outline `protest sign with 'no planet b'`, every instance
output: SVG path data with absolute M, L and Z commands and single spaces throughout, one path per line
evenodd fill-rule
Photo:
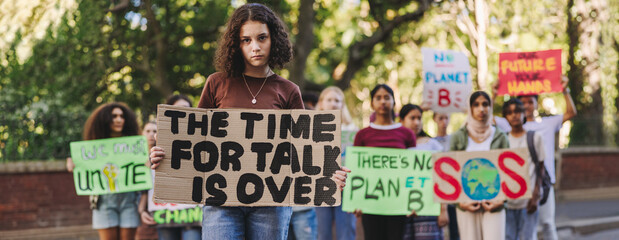
M 217 206 L 336 206 L 340 204 L 341 194 L 332 176 L 340 167 L 341 150 L 340 111 L 272 110 L 242 109 L 206 109 L 188 108 L 166 105 L 158 105 L 157 143 L 166 153 L 165 158 L 156 170 L 155 176 L 154 201 L 168 203 L 203 204 Z
M 472 78 L 470 72 L 470 67 L 468 59 L 463 52 L 448 50 L 441 50 L 426 48 L 422 48 L 423 60 L 423 85 L 424 83 L 423 97 L 424 101 L 431 103 L 431 107 L 433 111 L 442 113 L 461 112 L 467 109 L 467 105 L 466 100 L 471 92 L 472 86 Z

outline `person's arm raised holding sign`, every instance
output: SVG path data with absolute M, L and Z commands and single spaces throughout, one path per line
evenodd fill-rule
M 565 113 L 556 115 L 542 117 L 537 114 L 539 95 L 528 95 L 518 96 L 518 99 L 522 101 L 524 108 L 524 112 L 526 121 L 522 128 L 527 131 L 534 131 L 542 136 L 544 145 L 545 159 L 544 164 L 550 176 L 551 182 L 555 183 L 555 140 L 555 135 L 562 127 L 563 123 L 571 119 L 577 115 L 576 109 L 568 87 L 567 88 L 569 79 L 563 75 L 561 82 L 563 89 L 562 93 L 566 104 Z M 542 227 L 543 237 L 556 240 L 557 236 L 555 218 L 554 188 L 550 188 L 548 202 L 540 207 L 539 215 L 540 223 Z M 499 117 L 494 117 L 497 126 L 505 132 L 511 132 L 511 127 L 505 118 Z M 498 81 L 494 89 L 498 91 Z
M 299 88 L 293 83 L 274 73 L 271 69 L 275 67 L 280 68 L 292 59 L 292 48 L 283 22 L 272 10 L 261 4 L 250 3 L 237 8 L 228 20 L 227 27 L 220 39 L 215 60 L 215 66 L 220 71 L 209 76 L 203 90 L 198 107 L 207 108 L 281 109 L 304 109 Z M 202 239 L 286 239 L 288 230 L 288 223 L 292 213 L 291 207 L 228 207 L 204 206 L 203 233 Z M 156 168 L 164 158 L 165 153 L 161 147 L 153 147 L 151 153 L 152 169 Z M 335 172 L 332 178 L 341 190 L 345 184 L 347 168 L 343 168 Z

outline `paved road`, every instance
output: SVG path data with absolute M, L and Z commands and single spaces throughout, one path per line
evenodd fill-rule
M 619 199 L 612 200 L 600 200 L 578 201 L 558 202 L 556 206 L 556 221 L 559 222 L 571 220 L 576 219 L 586 219 L 593 218 L 608 217 L 619 216 Z
M 558 229 L 559 238 L 569 240 L 614 240 L 619 239 L 619 223 L 618 219 L 619 213 L 619 199 L 601 200 L 575 201 L 558 202 L 556 206 L 556 221 Z
M 573 234 L 569 234 L 566 237 L 563 233 L 559 232 L 559 238 L 565 240 L 614 240 L 619 239 L 619 229 L 613 229 L 611 230 L 603 231 L 592 234 L 587 235 Z

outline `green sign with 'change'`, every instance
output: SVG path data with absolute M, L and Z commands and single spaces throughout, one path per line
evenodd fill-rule
M 431 164 L 432 152 L 428 151 L 382 148 L 360 147 L 347 147 L 346 152 L 346 165 L 352 171 L 348 176 L 342 199 L 342 207 L 344 211 L 351 212 L 357 209 L 362 210 L 363 213 L 379 215 L 406 215 L 415 211 L 418 216 L 438 216 L 440 212 L 440 204 L 434 202 L 433 197 L 432 165 Z
M 99 195 L 113 193 L 118 193 L 144 190 L 152 188 L 151 172 L 145 164 L 148 159 L 148 148 L 146 140 L 144 136 L 130 136 L 87 141 L 71 142 L 70 145 L 72 159 L 75 165 L 73 172 L 76 191 L 78 195 Z
M 196 206 L 192 208 L 178 209 L 163 209 L 157 210 L 153 212 L 153 219 L 159 226 L 164 227 L 195 226 L 199 227 L 201 224 L 203 215 L 203 211 L 200 206 Z

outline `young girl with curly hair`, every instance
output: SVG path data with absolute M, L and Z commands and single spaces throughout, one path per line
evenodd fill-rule
M 215 65 L 219 72 L 209 75 L 197 107 L 202 108 L 286 109 L 303 109 L 304 106 L 298 86 L 273 72 L 271 68 L 281 68 L 292 59 L 292 47 L 283 22 L 272 10 L 262 4 L 250 3 L 237 8 L 228 21 L 225 33 L 221 36 L 215 60 Z M 203 209 L 202 239 L 286 239 L 288 232 L 288 227 L 292 212 L 290 207 L 232 207 L 210 206 L 206 205 Z M 152 168 L 157 168 L 166 153 L 159 147 L 154 147 L 151 152 Z M 346 172 L 338 170 L 332 178 L 341 189 L 345 183 Z
M 91 196 L 91 207 L 93 211 L 92 223 L 94 229 L 98 229 L 99 239 L 119 239 L 128 240 L 134 238 L 136 230 L 140 223 L 137 206 L 138 200 L 138 192 L 127 192 L 123 193 L 115 193 L 97 196 Z M 111 103 L 105 104 L 95 109 L 88 119 L 84 127 L 83 136 L 83 140 L 91 140 L 138 135 L 139 129 L 135 114 L 123 103 Z M 67 160 L 67 168 L 71 173 L 75 166 L 70 157 Z

